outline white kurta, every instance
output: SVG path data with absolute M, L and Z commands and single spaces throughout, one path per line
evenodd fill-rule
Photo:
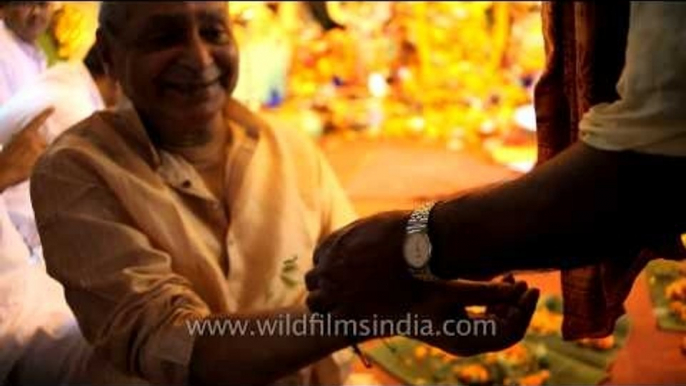
M 0 106 L 2 105 L 22 88 L 27 84 L 35 80 L 47 67 L 47 60 L 45 54 L 36 46 L 25 42 L 20 39 L 0 21 Z
M 124 377 L 94 353 L 92 348 L 83 337 L 72 312 L 66 303 L 62 286 L 47 274 L 31 205 L 28 180 L 7 189 L 0 196 L 0 295 L 0 384 L 15 382 L 22 384 L 61 384 L 65 383 L 110 384 L 139 384 L 143 382 Z M 22 128 L 37 114 L 50 105 L 55 109 L 41 130 L 49 142 L 74 124 L 105 106 L 89 72 L 81 62 L 55 65 L 31 82 L 0 107 L 0 144 Z
M 104 103 L 97 87 L 90 73 L 82 62 L 61 63 L 51 67 L 0 107 L 0 145 L 7 142 L 11 136 L 21 130 L 33 117 L 52 105 L 54 112 L 46 121 L 41 131 L 49 143 L 65 130 L 99 110 L 104 109 Z M 29 182 L 25 181 L 6 190 L 3 194 L 9 216 L 35 257 L 40 257 L 40 242 L 36 228 L 29 192 Z

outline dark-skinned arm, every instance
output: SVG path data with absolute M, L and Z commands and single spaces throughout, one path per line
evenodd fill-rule
M 376 329 L 368 323 L 375 318 L 377 314 L 364 316 L 351 312 L 344 307 L 330 310 L 331 319 L 315 318 L 305 307 L 265 312 L 261 314 L 218 316 L 213 319 L 219 323 L 245 323 L 248 334 L 196 337 L 190 365 L 190 379 L 192 384 L 265 384 L 273 382 L 351 344 L 351 340 L 358 343 L 374 338 L 391 336 L 395 333 L 384 328 Z M 522 338 L 534 312 L 538 297 L 538 291 L 530 288 L 523 282 L 515 283 L 513 277 L 503 279 L 504 283 L 475 283 L 463 282 L 441 283 L 428 283 L 422 288 L 425 298 L 413 306 L 405 305 L 409 314 L 431 320 L 436 329 L 447 320 L 478 320 L 495 326 L 495 334 L 484 336 L 479 334 L 459 336 L 436 335 L 426 334 L 413 337 L 459 355 L 470 355 L 507 348 Z M 473 304 L 489 304 L 486 314 L 472 317 L 464 313 L 463 306 Z M 270 334 L 259 334 L 260 324 L 281 327 Z M 382 315 L 388 315 L 388 320 L 398 320 L 407 316 L 390 316 L 389 309 L 377 308 Z M 357 322 L 357 327 L 351 331 L 349 322 Z M 304 321 L 310 321 L 304 334 Z M 288 314 L 291 323 L 284 322 Z M 391 307 L 404 307 L 399 304 Z
M 350 341 L 345 336 L 327 336 L 322 333 L 322 320 L 309 324 L 307 331 L 316 333 L 303 334 L 304 324 L 294 321 L 311 320 L 312 316 L 304 306 L 280 311 L 271 310 L 262 314 L 221 316 L 211 318 L 220 322 L 245 323 L 255 334 L 196 337 L 190 368 L 190 383 L 202 385 L 223 384 L 257 385 L 273 382 L 323 358 L 328 355 L 349 345 Z M 284 329 L 290 325 L 292 331 L 275 331 L 280 333 L 259 335 L 259 324 L 263 326 L 270 324 Z M 285 323 L 286 315 L 289 315 L 290 323 Z
M 630 259 L 644 248 L 675 244 L 684 224 L 684 209 L 679 207 L 684 193 L 678 178 L 686 165 L 686 159 L 633 153 L 598 150 L 583 143 L 578 143 L 554 159 L 516 180 L 474 191 L 438 205 L 432 213 L 430 227 L 434 249 L 433 269 L 437 275 L 448 278 L 465 277 L 486 278 L 514 270 L 564 269 L 597 263 L 610 259 Z

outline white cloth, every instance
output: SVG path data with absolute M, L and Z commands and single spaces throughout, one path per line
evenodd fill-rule
M 54 111 L 41 130 L 47 141 L 51 142 L 65 130 L 99 110 L 104 109 L 105 105 L 97 87 L 89 71 L 82 62 L 56 64 L 40 75 L 38 79 L 32 82 L 0 107 L 0 144 L 5 143 L 15 133 L 19 131 L 34 117 L 46 108 L 52 106 Z M 30 250 L 33 257 L 41 258 L 40 243 L 30 199 L 29 182 L 25 181 L 6 190 L 3 194 L 10 218 L 23 237 Z
M 605 103 L 593 106 L 580 122 L 581 139 L 591 146 L 606 150 L 631 150 L 644 153 L 674 156 L 686 156 L 686 71 L 686 4 L 675 2 L 632 2 L 625 66 L 617 86 L 620 99 L 613 103 Z
M 88 70 L 82 62 L 64 62 L 53 66 L 38 76 L 29 86 L 22 89 L 0 107 L 0 144 L 6 143 L 12 135 L 19 131 L 34 117 L 49 106 L 56 108 L 54 112 L 46 122 L 42 132 L 50 142 L 69 127 L 88 117 L 97 110 L 103 110 L 105 106 L 96 84 Z
M 73 316 L 64 299 L 62 287 L 46 273 L 42 260 L 30 260 L 28 249 L 10 221 L 2 198 L 0 195 L 0 384 L 5 379 L 13 366 L 20 360 L 36 334 L 41 333 L 47 336 L 58 337 L 71 328 L 76 328 Z
M 47 67 L 47 59 L 45 55 L 37 46 L 26 43 L 20 39 L 0 21 L 0 107 L 24 86 L 37 78 Z
M 143 381 L 124 376 L 94 352 L 92 347 L 83 337 L 72 312 L 66 302 L 61 285 L 47 274 L 42 260 L 30 260 L 27 248 L 9 220 L 4 203 L 0 195 L 0 384 L 28 385 L 83 384 L 112 385 L 146 385 Z
M 46 273 L 29 193 L 29 182 L 25 182 L 6 189 L 0 197 L 0 383 L 42 385 L 71 383 L 90 384 L 145 384 L 141 381 L 124 377 L 97 355 L 83 337 L 72 312 L 66 302 L 62 286 Z M 0 136 L 5 140 L 18 131 L 34 116 L 50 105 L 55 109 L 42 129 L 49 142 L 71 126 L 105 106 L 88 69 L 81 63 L 64 63 L 51 67 L 0 107 Z

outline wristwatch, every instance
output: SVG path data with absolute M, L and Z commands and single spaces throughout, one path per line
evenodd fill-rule
M 410 216 L 406 226 L 406 234 L 403 247 L 403 253 L 405 261 L 412 276 L 419 280 L 432 282 L 441 280 L 432 273 L 429 266 L 432 252 L 432 245 L 428 233 L 428 225 L 430 213 L 437 202 L 429 202 L 414 210 Z

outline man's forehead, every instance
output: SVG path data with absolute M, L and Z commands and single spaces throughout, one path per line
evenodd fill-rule
M 153 23 L 157 20 L 163 20 L 168 19 L 179 20 L 210 15 L 226 18 L 228 13 L 227 2 L 211 1 L 206 2 L 142 2 L 130 3 L 129 8 L 129 22 L 140 23 L 144 24 Z
M 7 7 L 26 7 L 41 6 L 45 6 L 49 5 L 49 2 L 25 1 L 9 1 L 4 4 Z

